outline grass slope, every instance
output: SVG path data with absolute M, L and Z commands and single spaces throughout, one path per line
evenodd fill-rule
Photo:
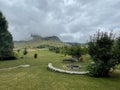
M 0 90 L 120 90 L 120 84 L 119 86 L 120 80 L 120 70 L 117 71 L 112 74 L 112 77 L 106 78 L 98 78 L 90 77 L 86 75 L 73 75 L 65 74 L 54 72 L 49 71 L 47 68 L 47 64 L 50 62 L 57 66 L 61 61 L 64 57 L 63 58 L 61 54 L 57 54 L 47 51 L 49 50 L 44 49 L 42 50 L 29 50 L 29 52 L 27 56 L 23 59 L 16 60 L 10 61 L 0 61 L 0 68 L 4 68 L 17 66 L 23 64 L 29 64 L 32 66 L 28 68 L 16 68 L 18 69 L 0 71 Z M 38 53 L 38 58 L 36 59 L 32 58 L 34 53 Z
M 33 35 L 32 37 L 33 39 L 32 40 L 24 41 L 15 41 L 14 44 L 15 48 L 25 48 L 25 47 L 29 48 L 33 48 L 37 46 L 44 45 L 48 45 L 52 46 L 59 47 L 66 45 L 67 44 L 63 42 L 56 36 L 46 37 L 42 37 L 37 35 Z
M 47 40 L 49 41 L 43 40 L 38 40 L 36 41 L 31 41 L 19 42 L 15 42 L 14 44 L 15 48 L 26 48 L 24 47 L 29 48 L 33 48 L 37 46 L 43 45 L 47 45 L 59 47 L 66 45 L 64 42 L 55 41 L 51 41 Z

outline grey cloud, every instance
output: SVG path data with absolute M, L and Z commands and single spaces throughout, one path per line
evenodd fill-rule
M 90 39 L 89 38 L 89 34 L 90 35 L 96 32 L 99 28 L 103 31 L 108 31 L 112 30 L 115 32 L 120 32 L 120 19 L 119 21 L 120 13 L 120 0 L 91 0 L 42 0 L 11 0 L 13 1 L 7 0 L 0 0 L 0 10 L 3 12 L 7 19 L 9 23 L 9 30 L 12 34 L 14 38 L 14 40 L 19 40 L 30 39 L 30 34 L 36 34 L 44 36 L 50 36 L 55 35 L 60 37 L 63 41 L 80 42 L 85 42 Z

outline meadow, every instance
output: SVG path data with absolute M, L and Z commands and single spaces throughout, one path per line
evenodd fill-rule
M 64 58 L 68 58 L 69 56 L 68 57 L 64 57 L 64 55 L 60 54 L 53 53 L 46 49 L 30 49 L 29 48 L 28 53 L 25 58 L 16 60 L 4 61 L 0 61 L 0 69 L 5 68 L 14 67 L 20 65 L 29 64 L 30 66 L 31 67 L 23 68 L 18 68 L 10 70 L 0 70 L 0 90 L 120 90 L 120 67 L 118 67 L 118 69 L 111 74 L 111 77 L 105 78 L 99 78 L 91 77 L 87 75 L 74 75 L 66 74 L 55 72 L 50 71 L 47 67 L 48 63 L 53 63 L 53 66 L 57 67 L 62 68 L 62 61 Z M 85 63 L 90 61 L 88 56 L 84 56 Z M 36 59 L 34 59 L 34 53 L 36 53 L 38 54 L 38 58 Z

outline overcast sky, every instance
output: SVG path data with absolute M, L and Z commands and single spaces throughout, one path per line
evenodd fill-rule
M 2 11 L 8 21 L 9 25 L 9 31 L 12 33 L 14 40 L 20 40 L 29 39 L 31 34 L 37 34 L 43 36 L 52 36 L 52 35 L 60 37 L 61 40 L 69 42 L 85 42 L 89 40 L 89 36 L 94 33 L 99 29 L 101 29 L 101 31 L 108 31 L 112 30 L 115 32 L 120 32 L 120 0 L 0 0 L 0 11 Z

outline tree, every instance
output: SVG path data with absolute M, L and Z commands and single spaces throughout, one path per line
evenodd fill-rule
M 81 47 L 77 45 L 73 45 L 70 49 L 68 53 L 68 55 L 72 55 L 70 56 L 75 57 L 79 60 L 79 59 L 81 56 Z
M 115 53 L 113 52 L 114 40 L 114 36 L 112 32 L 111 33 L 103 32 L 98 31 L 97 34 L 93 34 L 95 35 L 90 38 L 89 47 L 89 53 L 91 56 L 94 62 L 94 63 L 90 68 L 89 70 L 91 75 L 93 76 L 100 77 L 104 77 L 109 76 L 110 69 L 113 68 L 114 68 L 115 64 L 116 66 L 117 60 L 115 59 L 114 58 Z
M 71 55 L 72 57 L 73 58 L 77 60 L 79 60 L 79 59 L 82 55 L 82 51 L 84 50 L 82 50 L 80 45 L 74 45 L 70 46 L 65 46 L 61 48 L 61 53 L 65 55 L 66 56 L 67 55 Z
M 69 47 L 67 46 L 62 47 L 60 49 L 60 53 L 64 54 L 64 56 L 68 55 L 69 49 Z
M 27 55 L 28 51 L 27 52 L 27 48 L 24 48 L 23 55 Z
M 8 30 L 8 22 L 7 22 L 5 17 L 3 15 L 1 11 L 0 13 L 0 60 L 12 59 L 16 58 L 13 56 L 13 49 L 14 45 L 13 44 L 13 40 L 12 36 Z
M 118 64 L 120 63 L 120 37 L 119 37 L 115 40 L 115 44 L 113 49 L 114 55 L 114 59 L 117 61 L 113 63 Z

